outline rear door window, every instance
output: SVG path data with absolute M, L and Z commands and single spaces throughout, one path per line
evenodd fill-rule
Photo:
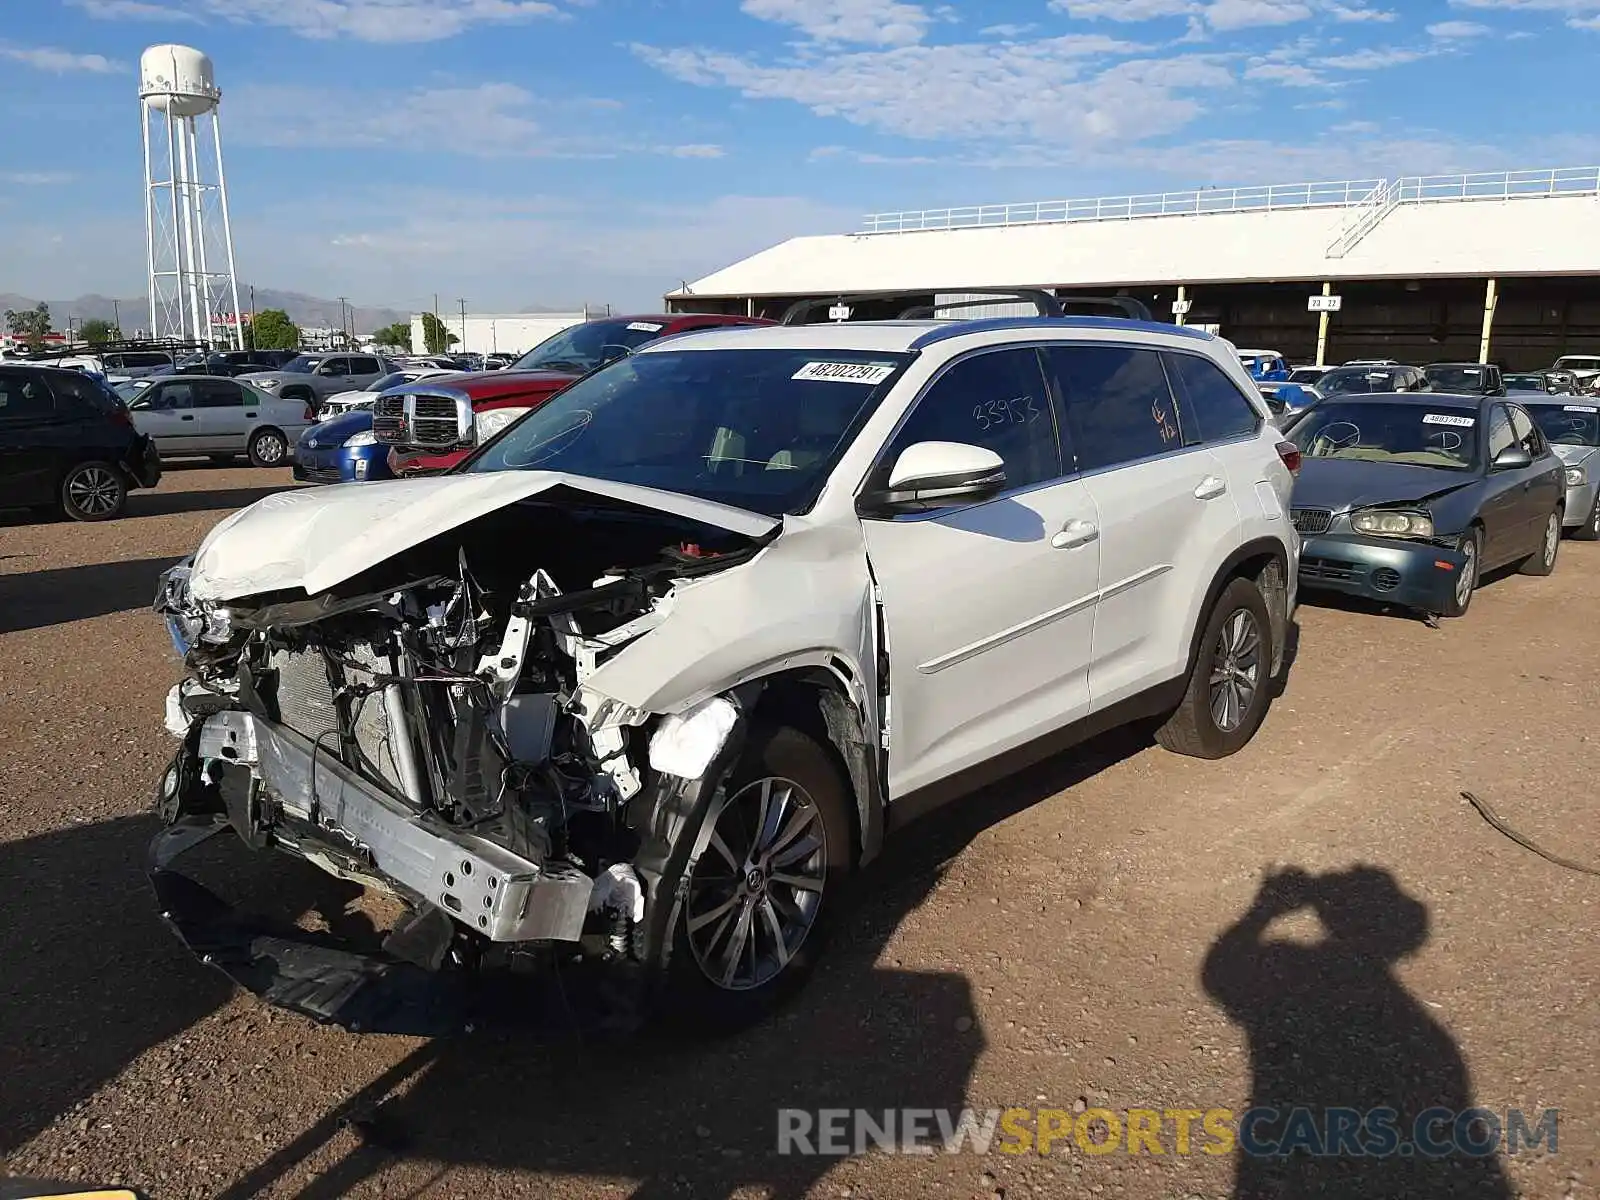
M 1180 397 L 1183 429 L 1188 443 L 1221 441 L 1254 436 L 1260 429 L 1261 417 L 1230 378 L 1214 363 L 1197 355 L 1167 354 L 1166 361 Z
M 356 357 L 351 360 L 350 374 L 356 375 L 371 374 L 378 374 L 383 369 L 377 359 L 370 357 Z
M 1079 471 L 1094 471 L 1184 448 L 1184 434 L 1178 410 L 1159 351 L 1134 348 L 1077 344 L 1052 346 L 1046 353 L 1064 400 L 1071 440 Z
M 0 370 L 0 422 L 19 423 L 43 419 L 55 415 L 56 407 L 52 392 L 40 376 L 31 372 L 7 370 Z
M 196 406 L 207 408 L 240 407 L 243 403 L 243 396 L 240 387 L 230 381 L 212 380 L 202 380 L 190 385 L 194 392 Z

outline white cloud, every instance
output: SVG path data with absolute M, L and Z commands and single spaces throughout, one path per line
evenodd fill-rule
M 981 28 L 978 33 L 982 36 L 990 36 L 1007 39 L 1014 39 L 1032 31 L 1038 27 L 1031 23 L 1024 24 L 1008 23 L 1002 23 Z
M 1077 20 L 1107 20 L 1132 23 L 1198 12 L 1199 6 L 1194 0 L 1050 0 L 1049 7 Z
M 38 69 L 55 73 L 70 73 L 77 72 L 103 74 L 115 73 L 124 70 L 122 65 L 98 54 L 71 52 L 49 47 L 24 47 L 0 44 L 0 58 L 9 59 Z
M 36 171 L 10 171 L 0 172 L 0 183 L 22 186 L 51 186 L 72 182 L 76 177 L 70 173 L 59 171 Z
M 1453 7 L 1480 10 L 1508 10 L 1551 13 L 1566 16 L 1566 26 L 1577 30 L 1594 31 L 1600 30 L 1600 0 L 1449 0 Z
M 325 40 L 346 37 L 373 43 L 426 42 L 451 38 L 478 25 L 514 23 L 563 15 L 561 9 L 545 0 L 197 0 L 206 13 L 235 22 L 286 28 L 303 37 Z
M 1425 30 L 1430 36 L 1443 40 L 1465 40 L 1488 35 L 1493 31 L 1483 24 L 1466 21 L 1446 21 L 1428 25 Z
M 161 20 L 183 22 L 196 22 L 200 19 L 192 13 L 162 4 L 149 3 L 144 0 L 67 0 L 71 5 L 82 9 L 91 17 L 109 20 Z
M 1327 11 L 1336 21 L 1350 23 L 1360 22 L 1383 23 L 1392 23 L 1398 19 L 1398 14 L 1393 11 L 1360 7 L 1349 7 L 1335 3 L 1328 6 Z
M 1360 71 L 1381 69 L 1408 64 L 1431 56 L 1436 52 L 1429 50 L 1396 47 L 1386 49 L 1372 48 L 1339 55 L 1328 56 L 1321 59 L 1321 64 L 1329 68 L 1348 71 Z
M 793 26 L 809 37 L 821 42 L 844 42 L 886 46 L 914 44 L 921 41 L 934 16 L 920 6 L 893 0 L 742 0 L 741 9 L 749 15 L 764 20 Z
M 1283 86 L 1308 88 L 1327 86 L 1327 79 L 1314 69 L 1298 63 L 1257 61 L 1250 64 L 1244 71 L 1244 78 L 1251 81 L 1276 83 Z
M 858 125 L 908 138 L 968 140 L 1022 137 L 1047 143 L 1080 145 L 1157 137 L 1183 128 L 1203 111 L 1202 98 L 1228 88 L 1235 80 L 1222 58 L 1199 53 L 1160 59 L 1131 57 L 1145 48 L 1099 35 L 1071 35 L 1023 43 L 925 45 L 802 58 L 771 64 L 734 54 L 691 48 L 632 47 L 642 59 L 672 77 L 694 85 L 731 87 L 750 98 L 787 100 L 804 105 L 820 116 L 839 117 Z
M 241 144 L 276 148 L 420 150 L 430 154 L 453 154 L 482 158 L 612 158 L 631 153 L 705 160 L 724 158 L 726 150 L 718 144 L 645 141 L 636 131 L 625 135 L 596 134 L 588 124 L 567 118 L 567 108 L 614 112 L 614 103 L 580 98 L 551 102 L 514 83 L 495 82 L 466 87 L 371 92 L 290 84 L 246 84 L 230 91 L 231 138 Z M 556 110 L 563 115 L 547 130 L 539 118 Z
M 1600 30 L 1600 15 L 1588 17 L 1573 17 L 1568 19 L 1566 23 L 1570 28 L 1585 31 L 1595 31 Z
M 1215 0 L 1204 9 L 1205 19 L 1212 28 L 1222 31 L 1230 31 L 1244 28 L 1288 24 L 1307 19 L 1313 14 L 1311 8 L 1297 0 Z

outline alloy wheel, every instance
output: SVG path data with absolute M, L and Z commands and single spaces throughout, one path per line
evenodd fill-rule
M 788 779 L 767 777 L 745 785 L 708 814 L 709 837 L 692 871 L 684 912 L 688 941 L 697 964 L 709 982 L 731 991 L 746 991 L 768 984 L 786 968 L 813 927 L 820 909 L 828 866 L 825 833 L 821 810 L 801 786 Z
M 1557 555 L 1561 534 L 1561 521 L 1559 513 L 1552 512 L 1548 519 L 1542 548 L 1543 562 L 1547 567 L 1553 564 Z
M 1219 731 L 1230 734 L 1241 727 L 1260 687 L 1262 637 L 1255 615 L 1247 609 L 1241 607 L 1227 618 L 1220 631 L 1214 648 L 1210 679 L 1210 708 L 1213 721 Z
M 1470 536 L 1461 541 L 1460 552 L 1466 558 L 1458 574 L 1455 585 L 1455 600 L 1458 609 L 1465 608 L 1477 584 L 1477 543 L 1475 537 Z
M 284 440 L 273 434 L 263 434 L 256 440 L 256 454 L 260 461 L 269 465 L 278 463 L 284 456 L 286 449 L 286 444 Z
M 109 514 L 115 510 L 120 492 L 119 482 L 107 467 L 90 466 L 84 468 L 74 475 L 67 485 L 67 491 L 73 505 L 78 511 L 89 516 L 101 516 Z

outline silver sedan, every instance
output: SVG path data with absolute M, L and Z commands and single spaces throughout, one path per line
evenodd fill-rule
M 253 465 L 266 467 L 287 465 L 301 432 L 316 420 L 307 401 L 275 397 L 243 380 L 223 377 L 186 375 L 157 378 L 127 404 L 137 430 L 152 437 L 163 457 L 200 456 L 227 459 L 244 453 Z

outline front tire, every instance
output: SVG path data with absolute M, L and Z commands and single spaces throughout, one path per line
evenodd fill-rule
M 1210 759 L 1224 758 L 1243 748 L 1257 731 L 1269 707 L 1273 651 L 1270 613 L 1257 585 L 1247 578 L 1233 578 L 1223 589 L 1209 614 L 1183 701 L 1156 733 L 1156 740 L 1166 749 L 1187 756 Z
M 1562 510 L 1557 508 L 1547 516 L 1538 548 L 1518 566 L 1521 574 L 1538 577 L 1549 576 L 1555 568 L 1562 537 Z
M 849 792 L 834 756 L 810 737 L 792 727 L 754 728 L 740 761 L 682 830 L 657 895 L 672 908 L 670 937 L 657 939 L 666 961 L 654 964 L 660 988 L 657 997 L 663 1017 L 673 1023 L 711 1030 L 737 1029 L 767 1015 L 802 987 L 823 951 L 829 919 L 855 858 Z
M 74 466 L 63 479 L 60 490 L 60 506 L 65 515 L 76 521 L 92 522 L 116 518 L 124 509 L 127 493 L 127 482 L 121 471 L 114 465 L 102 462 L 86 462 Z
M 272 426 L 258 429 L 252 436 L 248 446 L 248 457 L 253 466 L 260 468 L 281 466 L 285 464 L 288 454 L 288 443 L 286 435 Z
M 1461 617 L 1467 612 L 1481 577 L 1483 540 L 1483 531 L 1474 525 L 1460 540 L 1457 550 L 1467 558 L 1457 578 L 1451 595 L 1440 615 L 1451 618 Z

